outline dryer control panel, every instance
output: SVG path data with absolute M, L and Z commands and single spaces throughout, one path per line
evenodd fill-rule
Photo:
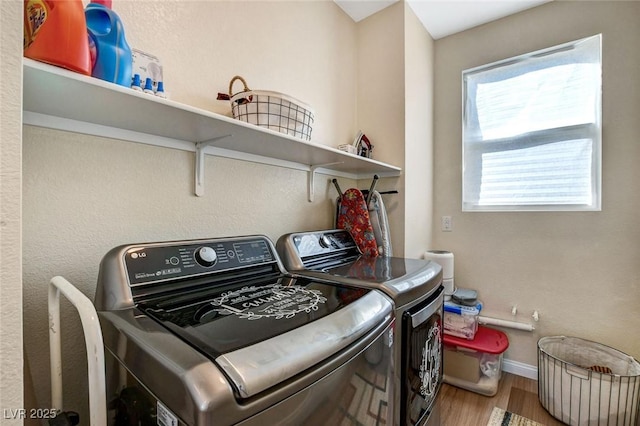
M 328 254 L 336 252 L 344 252 L 352 250 L 358 250 L 355 242 L 347 230 L 336 230 L 334 231 L 329 231 L 302 233 L 292 235 L 292 241 L 300 258 L 304 260 L 305 258 L 324 254 Z

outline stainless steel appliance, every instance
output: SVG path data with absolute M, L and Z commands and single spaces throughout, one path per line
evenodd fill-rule
M 394 300 L 394 309 L 396 318 L 394 350 L 396 387 L 394 425 L 440 424 L 435 400 L 442 380 L 442 327 L 444 290 L 442 286 L 442 268 L 434 262 L 393 257 L 363 257 L 350 234 L 344 229 L 286 234 L 278 239 L 276 246 L 286 268 L 300 275 L 315 278 L 323 277 L 343 283 L 382 291 Z
M 101 261 L 95 301 L 104 337 L 110 424 L 123 425 L 260 425 L 391 424 L 393 409 L 393 304 L 382 292 L 332 282 L 325 277 L 313 278 L 294 277 L 286 273 L 271 241 L 263 236 L 243 237 L 124 245 L 111 250 Z

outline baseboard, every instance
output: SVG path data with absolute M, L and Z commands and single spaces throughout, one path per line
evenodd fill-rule
M 503 359 L 502 364 L 502 371 L 506 372 L 531 379 L 536 380 L 538 379 L 538 370 L 536 366 L 534 366 L 516 361 L 507 359 Z

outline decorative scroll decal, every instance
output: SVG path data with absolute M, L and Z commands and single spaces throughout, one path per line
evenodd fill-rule
M 325 303 L 326 299 L 319 290 L 307 289 L 299 285 L 285 286 L 278 284 L 272 284 L 265 286 L 249 286 L 225 293 L 211 301 L 215 311 L 223 315 L 236 315 L 240 318 L 251 320 L 257 320 L 263 318 L 286 319 L 301 313 L 307 313 L 318 310 L 318 306 Z
M 437 321 L 430 330 L 422 352 L 423 357 L 419 375 L 421 382 L 420 392 L 422 396 L 428 399 L 434 395 L 438 386 L 440 366 L 441 356 L 441 330 Z

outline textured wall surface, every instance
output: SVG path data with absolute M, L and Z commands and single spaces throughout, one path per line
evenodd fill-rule
M 121 17 L 125 26 L 127 39 L 131 46 L 154 54 L 162 61 L 166 88 L 173 100 L 223 114 L 230 114 L 229 102 L 215 100 L 218 92 L 228 93 L 230 80 L 236 75 L 244 77 L 251 89 L 270 90 L 285 93 L 311 105 L 316 115 L 312 136 L 314 142 L 336 147 L 341 144 L 351 142 L 355 134 L 356 56 L 355 23 L 332 2 L 268 1 L 214 1 L 166 0 L 150 3 L 115 0 L 112 7 Z M 243 86 L 237 81 L 232 92 L 239 92 Z
M 435 128 L 435 186 L 434 241 L 438 248 L 455 252 L 455 281 L 457 286 L 478 289 L 487 315 L 531 323 L 531 312 L 538 310 L 541 318 L 534 333 L 509 331 L 511 343 L 507 358 L 533 365 L 537 365 L 536 344 L 539 337 L 559 334 L 572 335 L 608 344 L 633 356 L 640 357 L 640 317 L 637 312 L 640 299 L 640 224 L 638 220 L 640 173 L 636 163 L 640 155 L 638 136 L 640 132 L 640 86 L 638 82 L 640 67 L 640 25 L 640 2 L 554 2 L 436 41 Z M 602 212 L 555 212 L 461 213 L 461 72 L 465 69 L 589 36 L 603 33 L 603 71 Z M 454 227 L 453 232 L 438 232 L 440 215 L 452 215 Z M 511 305 L 517 305 L 520 313 L 513 319 L 510 314 Z
M 405 135 L 404 108 L 404 27 L 403 3 L 395 4 L 358 23 L 358 116 L 357 121 L 360 129 L 368 136 L 375 147 L 374 154 L 380 158 L 386 158 L 388 162 L 400 165 L 404 164 L 404 139 Z M 404 254 L 405 174 L 397 178 L 390 179 L 379 184 L 378 191 L 393 189 L 398 190 L 399 194 L 389 197 L 385 201 L 390 223 L 393 252 L 396 256 Z M 359 186 L 363 188 L 368 187 L 370 182 L 364 182 Z
M 23 399 L 22 324 L 21 243 L 20 212 L 21 204 L 21 135 L 22 95 L 21 80 L 22 58 L 22 1 L 1 1 L 0 6 L 0 93 L 0 369 L 2 377 L 0 381 L 0 410 L 16 410 L 24 407 Z M 22 424 L 22 420 L 8 415 L 1 424 Z
M 405 4 L 405 27 L 404 66 L 405 82 L 404 86 L 405 100 L 405 139 L 404 146 L 405 155 L 404 164 L 406 201 L 404 222 L 405 226 L 404 255 L 409 258 L 421 258 L 432 240 L 433 190 L 433 138 L 434 42 L 409 6 Z
M 433 180 L 433 54 L 434 42 L 407 3 L 398 2 L 358 23 L 358 124 L 375 146 L 374 153 L 392 163 L 402 165 L 404 171 L 400 177 L 381 181 L 378 187 L 379 191 L 398 190 L 398 194 L 383 197 L 389 215 L 394 256 L 404 256 L 410 258 L 421 258 L 431 239 Z M 360 187 L 368 187 L 368 182 L 362 182 Z

